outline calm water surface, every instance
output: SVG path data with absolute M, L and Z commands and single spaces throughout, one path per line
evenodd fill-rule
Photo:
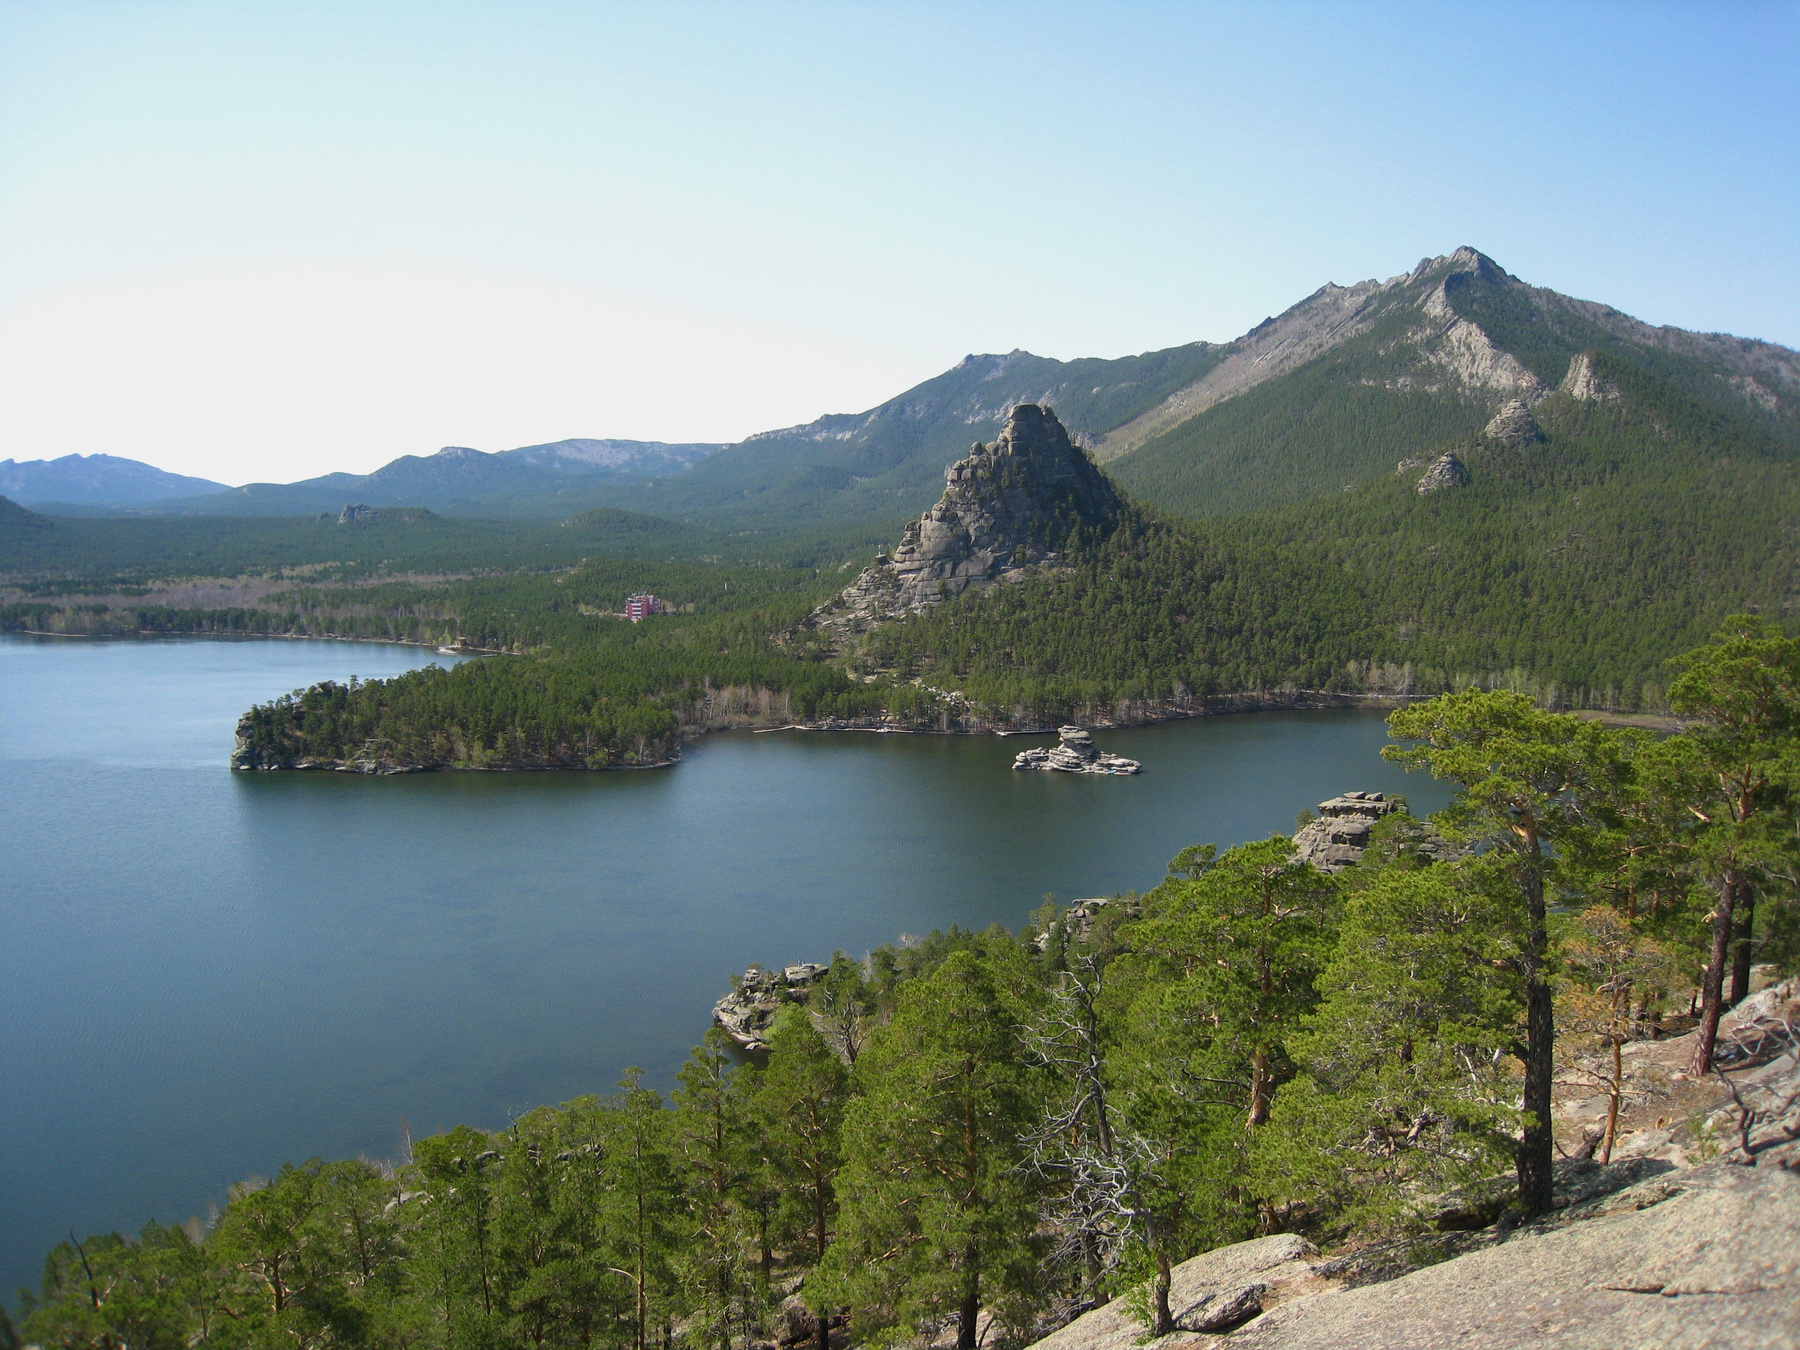
M 1019 925 L 1047 891 L 1065 899 L 1152 886 L 1177 850 L 1193 842 L 1233 843 L 1290 828 L 1297 810 L 1350 787 L 1406 791 L 1419 811 L 1443 805 L 1441 789 L 1381 762 L 1382 717 L 1362 712 L 1264 713 L 1100 734 L 1099 746 L 1145 762 L 1136 779 L 1013 773 L 1012 754 L 1039 739 L 735 733 L 702 740 L 674 770 L 615 774 L 427 775 L 233 774 L 225 767 L 237 715 L 249 704 L 322 678 L 387 676 L 438 658 L 416 648 L 315 642 L 79 642 L 0 637 L 0 1237 L 0 1292 L 34 1280 L 45 1249 L 65 1234 L 180 1220 L 221 1199 L 231 1181 L 312 1156 L 395 1156 L 403 1117 L 416 1135 L 464 1122 L 495 1127 L 532 1106 L 609 1088 L 629 1064 L 666 1086 L 734 974 L 750 963 L 826 958 L 939 926 Z

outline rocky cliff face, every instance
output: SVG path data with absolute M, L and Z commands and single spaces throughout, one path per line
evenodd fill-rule
M 887 619 L 921 611 L 965 592 L 1020 578 L 1030 566 L 1055 560 L 1066 536 L 1075 528 L 1104 529 L 1114 521 L 1122 505 L 1117 492 L 1084 451 L 1072 441 L 1054 412 L 1031 403 L 1013 407 L 998 439 L 990 445 L 975 444 L 968 456 L 947 467 L 944 495 L 921 519 L 909 523 L 893 554 L 880 556 L 843 593 L 813 613 L 805 626 L 842 639 Z

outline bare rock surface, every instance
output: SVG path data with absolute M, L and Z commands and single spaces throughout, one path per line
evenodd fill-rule
M 1388 799 L 1382 792 L 1352 791 L 1320 803 L 1318 807 L 1319 817 L 1298 830 L 1293 837 L 1297 858 L 1325 872 L 1338 872 L 1360 861 L 1367 846 L 1372 825 L 1386 815 L 1404 810 L 1402 801 Z
M 1471 481 L 1469 471 L 1453 451 L 1444 454 L 1431 463 L 1416 485 L 1415 490 L 1422 495 L 1442 490 L 1463 487 Z
M 1056 560 L 1058 544 L 1072 526 L 1103 527 L 1117 515 L 1122 503 L 1111 483 L 1074 441 L 1052 411 L 1032 404 L 1014 406 L 998 439 L 991 445 L 976 444 L 969 455 L 946 468 L 946 488 L 938 503 L 920 519 L 909 523 L 892 555 L 882 555 L 841 594 L 814 612 L 803 626 L 841 637 L 862 632 L 883 620 L 924 610 L 967 591 L 1022 578 L 1030 566 Z
M 1453 1345 L 1611 1350 L 1617 1347 L 1793 1347 L 1800 1336 L 1800 1177 L 1782 1169 L 1738 1168 L 1716 1164 L 1687 1174 L 1677 1192 L 1643 1209 L 1628 1209 L 1543 1231 L 1527 1229 L 1505 1242 L 1381 1284 L 1331 1292 L 1277 1306 L 1229 1338 L 1226 1343 L 1265 1350 L 1306 1350 L 1355 1346 L 1373 1350 L 1432 1350 Z
M 1573 358 L 1560 386 L 1560 391 L 1579 401 L 1594 402 L 1616 402 L 1620 396 L 1618 389 L 1610 382 L 1599 375 L 1589 354 L 1583 353 Z
M 1311 1272 L 1317 1249 L 1297 1235 L 1275 1235 L 1217 1249 L 1176 1266 L 1171 1277 L 1170 1307 L 1181 1333 L 1217 1332 L 1260 1312 L 1264 1301 L 1280 1290 L 1293 1291 L 1319 1284 Z M 1143 1328 L 1126 1312 L 1120 1300 L 1087 1313 L 1037 1343 L 1033 1350 L 1128 1350 L 1143 1343 Z M 1185 1342 L 1187 1338 L 1179 1334 L 1151 1344 L 1172 1345 Z
M 1486 439 L 1511 448 L 1518 448 L 1543 442 L 1546 438 L 1530 409 L 1530 405 L 1523 399 L 1508 400 L 1484 428 L 1483 434 Z
M 731 992 L 717 1002 L 713 1010 L 713 1019 L 743 1050 L 758 1051 L 767 1048 L 766 1036 L 784 1004 L 803 1001 L 814 984 L 828 970 L 824 965 L 803 962 L 789 965 L 777 972 L 758 965 L 750 966 Z
M 1093 744 L 1089 733 L 1079 727 L 1065 726 L 1058 729 L 1060 744 L 1054 747 L 1037 747 L 1020 752 L 1014 759 L 1014 770 L 1038 770 L 1107 775 L 1127 775 L 1139 773 L 1142 765 L 1137 761 L 1113 754 L 1099 751 Z

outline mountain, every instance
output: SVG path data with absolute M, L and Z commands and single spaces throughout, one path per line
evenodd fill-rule
M 22 461 L 0 460 L 0 492 L 25 505 L 49 503 L 88 506 L 128 506 L 226 491 L 226 485 L 209 480 L 170 473 L 135 460 L 103 454 L 89 455 L 71 454 L 52 460 Z
M 1582 352 L 1605 352 L 1800 451 L 1800 353 L 1766 342 L 1647 325 L 1604 305 L 1578 300 L 1517 280 L 1475 249 L 1464 248 L 1385 281 L 1326 287 L 1223 348 L 1209 370 L 1134 420 L 1113 429 L 1095 449 L 1096 456 L 1132 494 L 1170 511 L 1198 518 L 1274 506 L 1334 491 L 1389 471 L 1399 458 L 1436 455 L 1480 432 L 1509 401 L 1534 406 L 1552 394 Z
M 670 443 L 578 438 L 524 447 L 500 453 L 500 457 L 536 466 L 571 471 L 577 466 L 601 476 L 623 480 L 652 478 L 682 472 L 724 447 L 716 443 Z
M 1648 325 L 1609 307 L 1524 283 L 1470 247 L 1396 277 L 1322 289 L 1228 344 L 1202 342 L 1116 359 L 1055 360 L 1022 351 L 974 356 L 866 412 L 828 416 L 725 446 L 575 439 L 490 454 L 454 446 L 428 457 L 406 456 L 367 476 L 336 474 L 287 485 L 260 484 L 139 507 L 158 514 L 334 514 L 348 503 L 421 506 L 458 515 L 555 519 L 602 507 L 661 517 L 741 540 L 819 540 L 853 551 L 876 544 L 937 499 L 944 468 L 998 433 L 1010 409 L 1026 403 L 1046 407 L 1132 497 L 1194 519 L 1269 509 L 1377 480 L 1402 459 L 1434 460 L 1479 436 L 1508 403 L 1535 408 L 1564 382 L 1573 359 L 1586 352 L 1618 359 L 1726 417 L 1800 452 L 1800 353 L 1766 342 Z
M 1223 348 L 1199 343 L 1113 360 L 1093 358 L 1065 362 L 1016 350 L 1004 355 L 970 355 L 953 368 L 864 413 L 830 415 L 801 426 L 761 433 L 718 452 L 679 476 L 604 492 L 605 502 L 639 512 L 695 521 L 729 531 L 794 531 L 861 524 L 871 540 L 886 537 L 907 517 L 917 515 L 938 498 L 946 466 L 966 455 L 972 442 L 993 440 L 1013 407 L 1027 403 L 1052 407 L 1077 443 L 1097 443 L 1110 430 L 1141 415 L 1199 378 L 1220 358 Z
M 857 666 L 963 694 L 989 709 L 1023 708 L 1040 723 L 1056 715 L 1095 722 L 1191 710 L 1190 698 L 1316 689 L 1344 694 L 1430 692 L 1471 683 L 1524 689 L 1552 706 L 1660 711 L 1670 655 L 1699 646 L 1727 615 L 1749 611 L 1784 620 L 1800 607 L 1800 457 L 1776 421 L 1722 406 L 1714 386 L 1650 372 L 1637 354 L 1587 349 L 1568 361 L 1557 389 L 1522 391 L 1450 450 L 1384 458 L 1366 478 L 1266 510 L 1187 520 L 1131 506 L 1120 528 L 1067 556 L 1064 566 L 884 624 L 867 635 Z
M 596 486 L 682 472 L 719 449 L 716 445 L 572 439 L 492 453 L 465 447 L 446 447 L 431 456 L 402 456 L 368 475 L 336 473 L 288 484 L 255 483 L 209 495 L 154 502 L 150 508 L 160 514 L 233 515 L 286 515 L 334 512 L 351 503 L 375 506 L 419 506 L 466 515 L 544 517 L 567 516 L 598 505 L 591 490 Z
M 975 444 L 969 455 L 947 468 L 944 495 L 923 517 L 909 522 L 893 555 L 882 554 L 843 593 L 817 610 L 805 625 L 840 641 L 886 620 L 950 601 L 967 591 L 1025 578 L 1030 567 L 1055 560 L 1074 537 L 1104 533 L 1115 523 L 1124 505 L 1110 482 L 1072 440 L 1054 413 L 1033 404 L 1019 404 L 1011 410 L 999 437 L 991 445 Z

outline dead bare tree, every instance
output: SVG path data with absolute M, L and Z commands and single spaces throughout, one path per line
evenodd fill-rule
M 1099 1304 L 1103 1278 L 1119 1264 L 1127 1242 L 1136 1235 L 1157 1253 L 1155 1216 L 1140 1201 L 1142 1187 L 1154 1178 L 1156 1152 L 1147 1141 L 1123 1127 L 1108 1099 L 1098 1005 L 1104 984 L 1104 964 L 1095 953 L 1074 956 L 1042 1017 L 1031 1031 L 1028 1044 L 1033 1059 L 1056 1072 L 1067 1085 L 1066 1093 L 1048 1109 L 1038 1128 L 1025 1137 L 1032 1169 L 1051 1184 L 1054 1197 L 1044 1216 L 1058 1238 L 1050 1258 L 1052 1265 L 1081 1272 L 1076 1294 L 1066 1311 L 1072 1314 Z M 1158 1257 L 1158 1276 L 1152 1285 L 1153 1335 L 1166 1335 L 1175 1329 L 1169 1306 L 1169 1269 L 1166 1257 Z

